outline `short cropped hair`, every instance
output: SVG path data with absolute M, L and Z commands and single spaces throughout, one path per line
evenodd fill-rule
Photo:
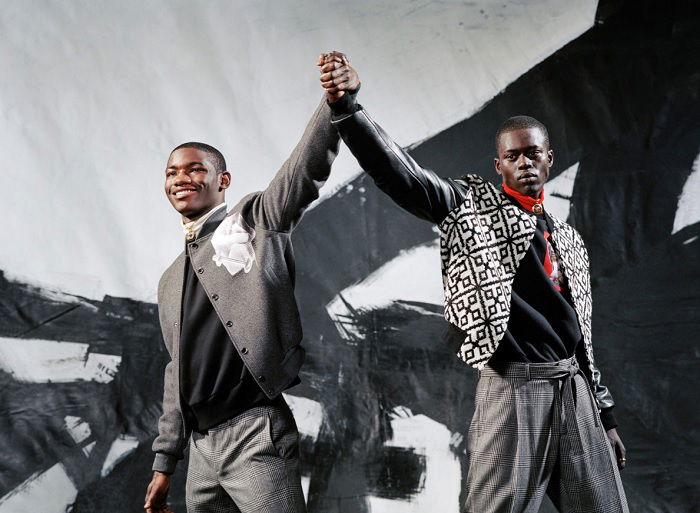
M 206 153 L 211 159 L 214 165 L 217 174 L 221 173 L 227 170 L 224 156 L 221 152 L 212 146 L 204 143 L 196 142 L 187 142 L 178 146 L 172 150 L 171 154 L 177 150 L 185 148 L 192 148 Z
M 540 130 L 544 136 L 546 146 L 548 150 L 550 146 L 549 136 L 547 129 L 543 123 L 532 117 L 523 115 L 519 115 L 508 118 L 504 121 L 496 133 L 495 142 L 496 151 L 498 152 L 499 141 L 502 134 L 512 131 L 523 129 L 536 128 Z

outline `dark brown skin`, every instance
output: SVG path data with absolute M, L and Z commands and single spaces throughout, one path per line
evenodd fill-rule
M 182 148 L 171 152 L 166 168 L 164 189 L 169 201 L 182 216 L 183 222 L 188 222 L 196 219 L 224 201 L 225 195 L 225 189 L 229 187 L 231 176 L 227 171 L 217 173 L 213 163 L 206 152 L 192 148 Z
M 227 171 L 217 173 L 213 163 L 206 152 L 192 148 L 182 148 L 172 152 L 168 160 L 165 172 L 165 179 L 164 190 L 168 199 L 175 209 L 181 214 L 183 222 L 193 221 L 216 206 L 224 202 L 225 196 L 225 190 L 229 187 L 231 176 Z M 173 513 L 167 507 L 167 498 L 170 486 L 169 475 L 154 470 L 152 479 L 147 489 L 144 507 L 147 513 Z
M 616 456 L 618 467 L 621 470 L 626 467 L 626 450 L 618 433 L 617 432 L 616 428 L 612 428 L 607 431 L 607 436 L 611 445 L 613 448 Z
M 522 194 L 537 199 L 541 196 L 544 184 L 549 176 L 549 171 L 553 163 L 553 151 L 549 148 L 542 132 L 538 128 L 517 129 L 500 135 L 498 147 L 498 157 L 494 158 L 494 164 L 497 172 L 502 178 L 504 184 Z M 616 456 L 618 468 L 622 469 L 626 466 L 625 448 L 615 427 L 607 431 L 607 436 Z
M 167 506 L 167 497 L 170 486 L 169 475 L 156 471 L 154 471 L 151 483 L 148 485 L 144 508 L 147 513 L 173 513 Z
M 544 184 L 548 178 L 550 169 L 553 164 L 553 152 L 549 147 L 542 132 L 537 128 L 510 131 L 502 134 L 499 140 L 498 155 L 494 160 L 496 171 L 503 179 L 503 183 L 520 193 L 538 199 L 541 194 Z M 320 55 L 317 64 L 321 69 L 320 81 L 328 96 L 328 100 L 332 103 L 340 99 L 345 91 L 354 91 L 360 84 L 358 75 L 350 65 L 347 56 L 340 52 L 334 51 Z M 626 463 L 624 446 L 615 427 L 607 431 L 607 436 L 615 452 L 619 469 L 623 469 Z
M 320 68 L 320 81 L 327 94 L 329 103 L 332 103 L 340 99 L 345 93 L 345 91 L 354 91 L 360 84 L 359 76 L 349 64 L 349 61 L 346 55 L 340 52 L 332 51 L 333 52 L 320 54 L 317 64 Z
M 553 164 L 553 151 L 548 147 L 543 133 L 537 127 L 510 131 L 501 134 L 498 143 L 498 155 L 494 160 L 496 171 L 502 178 L 504 184 L 521 194 L 539 199 L 544 184 L 548 178 L 550 168 Z
M 183 148 L 173 152 L 169 157 L 165 173 L 164 190 L 168 199 L 175 209 L 181 214 L 183 222 L 193 221 L 224 201 L 225 190 L 230 186 L 231 175 L 226 171 L 218 173 L 206 152 L 192 148 Z M 343 54 L 336 52 L 320 55 L 317 64 L 327 76 L 326 81 L 331 81 L 334 85 L 326 88 L 328 98 L 330 102 L 339 100 L 346 90 L 353 90 L 359 86 L 359 79 Z M 154 470 L 151 482 L 148 486 L 144 507 L 147 513 L 173 513 L 167 506 L 167 498 L 170 486 L 170 480 L 168 475 Z

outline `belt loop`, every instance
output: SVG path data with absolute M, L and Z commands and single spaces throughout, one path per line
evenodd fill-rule
M 525 364 L 526 372 L 526 380 L 529 381 L 531 380 L 530 364 L 528 363 L 529 364 Z

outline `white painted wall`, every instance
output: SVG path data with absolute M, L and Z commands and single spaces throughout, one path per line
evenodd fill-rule
M 0 499 L 0 513 L 26 513 L 32 511 L 40 511 L 44 513 L 65 513 L 75 501 L 78 491 L 68 475 L 65 468 L 60 462 L 43 472 L 37 472 Z
M 99 383 L 110 383 L 117 374 L 122 356 L 91 352 L 89 343 L 63 342 L 48 340 L 0 337 L 0 370 L 8 373 L 17 381 L 27 383 L 67 383 L 79 381 L 93 381 Z
M 293 147 L 320 95 L 315 60 L 319 52 L 336 48 L 347 52 L 363 79 L 362 101 L 400 143 L 407 145 L 426 138 L 468 116 L 532 66 L 593 25 L 595 0 L 473 1 L 289 1 L 81 0 L 50 2 L 35 0 L 4 0 L 0 12 L 0 147 L 4 168 L 4 201 L 10 220 L 3 223 L 4 242 L 0 247 L 0 268 L 9 278 L 98 299 L 107 294 L 154 301 L 158 277 L 182 246 L 178 219 L 162 193 L 162 171 L 170 148 L 187 140 L 202 140 L 221 148 L 234 175 L 229 205 L 250 190 L 262 189 Z M 353 176 L 358 167 L 346 151 L 338 162 L 326 192 Z

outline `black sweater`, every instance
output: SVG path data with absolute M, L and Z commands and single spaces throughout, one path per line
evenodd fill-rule
M 270 401 L 257 384 L 244 364 L 200 282 L 190 261 L 188 245 L 182 298 L 180 344 L 180 389 L 186 420 L 195 431 L 204 431 L 257 405 L 266 404 Z M 204 225 L 198 237 L 202 237 L 215 230 L 222 219 L 213 220 Z
M 491 359 L 492 362 L 519 362 L 532 363 L 555 362 L 573 356 L 582 337 L 576 314 L 572 304 L 566 283 L 562 283 L 560 292 L 546 272 L 543 264 L 547 250 L 547 241 L 544 233 L 551 233 L 551 225 L 545 213 L 536 217 L 536 230 L 528 250 L 520 263 L 513 282 L 510 316 L 507 330 Z

